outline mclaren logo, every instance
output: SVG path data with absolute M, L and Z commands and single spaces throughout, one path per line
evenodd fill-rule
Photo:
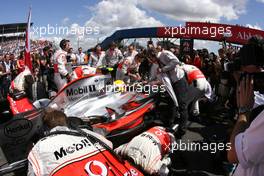
M 69 96 L 73 96 L 77 95 L 86 94 L 90 92 L 95 92 L 96 90 L 96 86 L 94 85 L 88 85 L 90 86 L 85 86 L 77 88 L 76 89 L 72 88 L 66 89 L 66 95 Z
M 72 154 L 77 151 L 84 149 L 84 148 L 92 146 L 92 142 L 91 144 L 87 139 L 84 139 L 79 142 L 80 143 L 72 144 L 71 146 L 65 147 L 61 147 L 59 151 L 55 151 L 54 154 L 54 155 L 56 159 L 57 160 L 58 160 L 68 155 Z

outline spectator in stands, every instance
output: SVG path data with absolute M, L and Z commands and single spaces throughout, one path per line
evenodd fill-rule
M 3 85 L 4 75 L 5 71 L 3 65 L 2 64 L 3 60 L 3 56 L 1 54 L 0 56 L 0 100 L 4 99 L 3 95 L 4 93 L 4 83 Z
M 39 68 L 40 66 L 40 58 L 41 58 L 39 54 L 37 52 L 33 52 L 33 54 L 31 54 L 32 63 L 33 67 L 34 67 L 37 68 L 35 67 Z
M 212 52 L 211 52 L 209 56 L 212 61 L 212 70 L 210 76 L 210 82 L 212 89 L 216 90 L 215 91 L 215 94 L 218 94 L 218 88 L 220 83 L 221 71 L 221 63 L 219 58 Z
M 9 87 L 11 83 L 11 79 L 12 67 L 12 63 L 10 59 L 10 55 L 9 54 L 5 54 L 4 56 L 4 60 L 0 63 L 2 67 L 2 94 L 4 98 L 6 98 L 8 93 Z
M 202 51 L 200 53 L 200 57 L 202 60 L 202 65 L 201 69 L 204 74 L 208 80 L 208 77 L 209 79 L 211 73 L 210 73 L 212 70 L 212 60 L 210 60 L 208 50 L 206 49 L 202 49 Z
M 42 75 L 39 67 L 35 67 L 37 68 L 34 68 L 33 73 L 33 83 L 30 87 L 32 95 L 32 97 L 31 95 L 33 101 L 34 101 L 44 98 L 48 98 L 47 87 L 47 82 L 45 74 L 43 77 Z
M 17 66 L 17 61 L 13 53 L 10 54 L 10 59 L 12 64 L 10 65 L 12 65 L 11 72 L 11 76 L 12 80 L 16 77 L 18 73 Z
M 200 57 L 198 53 L 198 51 L 194 51 L 194 56 L 193 65 L 200 69 L 201 69 L 202 65 L 202 62 Z
M 41 56 L 41 60 L 45 60 L 46 63 L 49 67 L 51 64 L 51 57 L 52 53 L 51 52 L 51 48 L 48 46 L 47 46 L 43 48 L 43 55 Z
M 46 91 L 52 90 L 54 91 L 56 90 L 56 86 L 54 82 L 54 69 L 52 64 L 53 64 L 51 60 L 53 53 L 53 51 L 50 45 L 47 46 L 43 48 L 43 53 L 40 59 L 40 73 L 42 77 L 43 81 L 44 82 L 46 87 Z
M 190 56 L 191 55 L 184 55 L 183 60 L 184 63 L 187 64 L 191 65 L 192 64 L 192 60 Z
M 48 62 L 46 58 L 45 57 L 41 57 L 40 60 L 40 66 L 38 71 L 39 73 L 39 78 L 40 76 L 42 81 L 45 85 L 45 90 L 48 91 L 48 78 L 49 70 L 49 66 L 47 62 Z
M 80 65 L 85 63 L 85 60 L 87 56 L 82 52 L 82 47 L 79 47 L 78 49 L 78 53 L 76 55 L 76 61 L 77 65 Z
M 225 50 L 222 48 L 218 50 L 218 55 L 219 53 L 220 60 L 222 67 L 222 69 L 223 71 L 227 69 L 225 69 L 225 65 L 228 61 L 228 58 L 226 56 Z
M 227 57 L 226 53 L 226 49 L 222 48 L 218 50 L 218 52 L 221 64 L 222 69 L 221 70 L 221 75 L 219 89 L 219 94 L 221 98 L 221 102 L 225 105 L 229 97 L 230 93 L 230 74 L 227 69 L 227 64 L 229 63 L 229 59 Z
M 106 64 L 105 56 L 105 52 L 104 51 L 103 52 L 101 47 L 100 45 L 96 45 L 94 49 L 91 53 L 90 58 L 88 64 L 88 65 L 92 67 L 96 67 L 105 66 Z
M 19 56 L 17 62 L 18 73 L 20 73 L 24 71 L 25 64 L 24 59 L 24 51 L 21 51 Z

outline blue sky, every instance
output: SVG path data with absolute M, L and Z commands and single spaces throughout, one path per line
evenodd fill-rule
M 87 6 L 94 5 L 99 1 L 93 0 L 92 1 L 84 0 L 71 1 L 69 0 L 47 0 L 43 1 L 33 0 L 12 0 L 10 1 L 6 1 L 1 3 L 0 10 L 0 21 L 2 24 L 9 23 L 24 22 L 26 21 L 29 7 L 32 6 L 32 21 L 35 25 L 40 26 L 48 24 L 60 24 L 65 17 L 70 17 L 70 20 L 79 23 L 83 23 L 92 15 L 88 13 Z
M 0 22 L 3 24 L 7 23 L 26 22 L 27 12 L 31 4 L 32 7 L 32 20 L 34 24 L 39 26 L 48 24 L 60 24 L 64 18 L 69 18 L 71 22 L 74 22 L 82 24 L 92 16 L 87 7 L 93 6 L 100 2 L 99 0 L 79 0 L 75 1 L 65 0 L 47 0 L 43 1 L 25 0 L 9 0 L 1 3 L 0 10 Z M 262 28 L 264 28 L 264 12 L 263 14 L 264 7 L 264 3 L 258 2 L 255 0 L 249 0 L 247 4 L 247 10 L 246 14 L 241 15 L 238 19 L 234 20 L 227 20 L 223 18 L 221 22 L 225 23 L 240 24 L 251 24 L 253 25 L 258 24 Z M 176 25 L 184 22 L 170 19 L 160 14 L 154 12 L 148 11 L 149 15 L 153 16 L 161 21 L 165 24 L 170 25 Z
M 12 0 L 8 1 L 2 1 L 0 8 L 0 24 L 23 22 L 26 21 L 29 7 L 32 6 L 32 20 L 34 26 L 59 25 L 66 25 L 70 26 L 75 23 L 81 26 L 87 25 L 87 21 L 90 21 L 92 25 L 99 26 L 102 32 L 102 38 L 110 34 L 119 28 L 126 28 L 164 25 L 169 26 L 176 26 L 180 24 L 184 24 L 186 20 L 193 21 L 202 21 L 208 18 L 216 22 L 234 24 L 249 25 L 253 27 L 264 29 L 264 16 L 263 12 L 264 6 L 264 0 L 235 0 L 231 1 L 227 0 L 171 0 L 163 0 L 162 3 L 158 0 L 106 0 L 103 2 L 99 0 L 79 0 L 75 1 L 65 0 L 47 0 L 43 1 L 31 0 Z M 90 40 L 85 42 L 91 44 L 95 41 Z

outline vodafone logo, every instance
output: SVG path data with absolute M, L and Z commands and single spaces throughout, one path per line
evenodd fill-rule
M 102 162 L 95 160 L 94 161 L 90 161 L 85 165 L 85 169 L 89 176 L 107 176 L 108 172 L 106 167 Z M 100 168 L 101 172 L 100 174 L 94 174 L 93 171 L 95 170 L 95 166 Z
M 161 136 L 166 135 L 166 133 L 163 128 L 158 127 L 154 127 L 153 130 L 154 130 L 154 134 L 157 136 Z

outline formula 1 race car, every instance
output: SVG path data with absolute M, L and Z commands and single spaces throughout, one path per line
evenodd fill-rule
M 153 95 L 147 95 L 143 93 L 124 91 L 119 91 L 117 86 L 109 84 L 110 78 L 108 75 L 95 75 L 88 77 L 83 77 L 76 80 L 65 86 L 49 104 L 48 107 L 61 110 L 69 117 L 77 117 L 90 124 L 93 126 L 94 130 L 102 134 L 110 139 L 114 139 L 114 137 L 120 137 L 124 136 L 128 137 L 128 135 L 135 136 L 138 132 L 143 130 L 148 122 L 150 123 L 150 117 L 146 115 L 149 112 L 155 107 L 155 99 Z

